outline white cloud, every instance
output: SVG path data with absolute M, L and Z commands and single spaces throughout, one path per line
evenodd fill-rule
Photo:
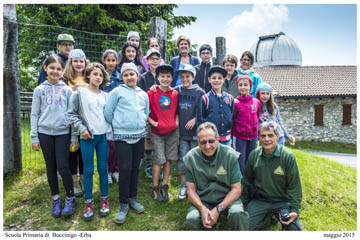
M 243 51 L 249 50 L 256 41 L 260 35 L 264 35 L 277 33 L 282 31 L 282 24 L 288 20 L 288 8 L 283 5 L 274 6 L 276 5 L 254 5 L 250 11 L 245 11 L 238 15 L 232 17 L 227 23 L 225 30 L 225 34 L 227 50 L 227 54 L 235 54 L 239 59 Z

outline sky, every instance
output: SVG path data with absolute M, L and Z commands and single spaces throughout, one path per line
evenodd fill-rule
M 305 66 L 311 65 L 315 66 L 332 65 L 356 65 L 357 61 L 357 50 L 356 46 L 357 32 L 357 4 L 255 4 L 179 4 L 173 13 L 177 16 L 194 16 L 198 18 L 195 22 L 180 29 L 175 29 L 175 39 L 180 35 L 185 35 L 190 37 L 191 43 L 201 45 L 206 43 L 211 45 L 214 50 L 214 57 L 216 51 L 215 38 L 221 36 L 226 38 L 226 53 L 235 55 L 240 58 L 242 52 L 249 50 L 256 41 L 259 36 L 283 32 L 289 37 L 294 40 L 299 47 L 302 54 L 302 65 Z

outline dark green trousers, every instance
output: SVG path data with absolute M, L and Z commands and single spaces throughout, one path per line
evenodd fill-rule
M 232 230 L 244 230 L 244 231 L 248 230 L 249 224 L 249 216 L 247 212 L 245 212 L 241 200 L 238 200 L 234 202 L 224 211 L 224 214 L 227 214 L 227 218 L 228 222 L 229 225 Z M 204 229 L 202 222 L 201 214 L 200 212 L 195 206 L 191 205 L 187 214 L 186 219 L 186 224 L 190 230 L 200 230 Z M 204 203 L 205 206 L 211 210 L 214 206 L 209 205 Z
M 289 204 L 286 202 L 273 203 L 257 200 L 251 200 L 248 204 L 245 210 L 249 213 L 249 230 L 261 230 L 270 225 L 271 214 L 272 214 L 279 218 L 279 214 L 282 209 L 289 208 Z M 287 226 L 283 225 L 285 230 L 296 231 L 301 230 L 300 221 L 298 217 L 296 220 Z

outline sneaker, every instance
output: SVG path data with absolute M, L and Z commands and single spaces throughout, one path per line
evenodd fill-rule
M 108 197 L 101 197 L 100 210 L 100 217 L 104 217 L 109 215 L 110 211 L 110 205 L 109 207 Z
M 55 218 L 57 218 L 61 216 L 61 207 L 62 209 L 61 202 L 61 197 L 58 198 L 54 200 L 53 198 L 52 201 L 53 206 L 52 209 L 52 216 Z
M 80 185 L 80 180 L 78 181 L 74 181 L 73 183 L 74 189 L 74 193 L 75 197 L 80 197 L 84 194 L 83 193 L 82 189 Z
M 144 206 L 138 202 L 136 197 L 132 197 L 134 198 L 129 198 L 129 203 L 130 207 L 134 209 L 136 213 L 143 213 L 144 211 Z
M 112 180 L 111 173 L 108 173 L 108 184 L 112 184 L 114 182 Z
M 169 187 L 168 184 L 163 184 L 165 185 L 161 185 L 161 187 L 160 192 L 164 201 L 169 201 L 170 199 L 169 193 L 168 191 Z
M 92 220 L 94 215 L 93 200 L 91 199 L 85 201 L 85 205 L 83 217 L 84 221 L 90 221 Z
M 151 194 L 153 198 L 157 201 L 163 201 L 162 195 L 160 194 L 160 190 L 159 186 L 154 186 L 152 189 Z
M 113 171 L 112 176 L 114 179 L 117 184 L 119 180 L 119 172 L 114 172 Z
M 146 167 L 144 171 L 145 175 L 145 179 L 146 178 L 152 179 L 152 167 Z
M 129 204 L 127 203 L 123 204 L 125 203 L 120 203 L 120 207 L 118 213 L 116 215 L 115 219 L 115 223 L 120 224 L 124 223 L 125 222 L 129 207 Z
M 71 216 L 75 211 L 76 204 L 76 200 L 75 196 L 71 197 L 66 197 L 65 200 L 65 205 L 64 209 L 63 209 L 61 214 L 64 216 Z
M 183 200 L 186 199 L 187 193 L 187 189 L 185 184 L 182 184 L 180 187 L 180 189 L 178 197 L 179 200 Z

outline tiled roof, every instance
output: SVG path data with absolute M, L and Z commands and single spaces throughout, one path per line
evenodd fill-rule
M 255 71 L 262 77 L 263 81 L 268 83 L 272 86 L 274 93 L 280 98 L 325 97 L 334 97 L 353 96 L 357 94 L 357 66 L 274 66 L 272 67 L 254 67 Z

